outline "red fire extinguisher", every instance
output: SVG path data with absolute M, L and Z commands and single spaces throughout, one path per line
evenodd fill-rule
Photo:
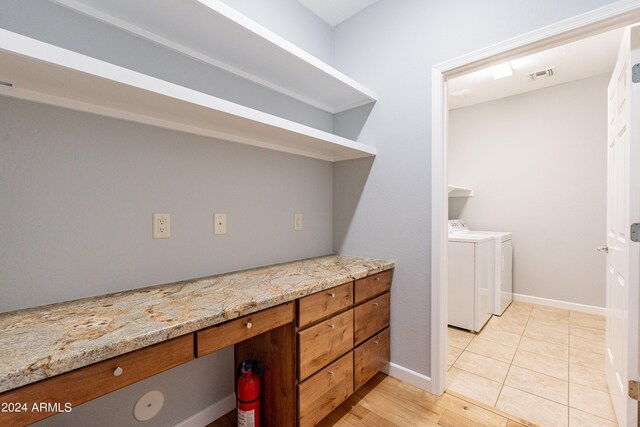
M 261 371 L 256 360 L 248 360 L 241 363 L 239 370 L 239 377 L 237 383 L 237 423 L 238 427 L 260 427 L 260 393 L 261 381 L 260 379 Z

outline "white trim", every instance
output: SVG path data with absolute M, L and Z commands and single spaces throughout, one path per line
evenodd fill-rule
M 432 379 L 429 377 L 401 366 L 394 363 L 390 363 L 381 371 L 388 375 L 407 383 L 426 391 L 432 393 Z
M 186 419 L 175 425 L 175 427 L 201 427 L 209 424 L 231 411 L 236 407 L 236 399 L 235 394 L 230 394 L 228 396 Z
M 448 191 L 444 177 L 446 177 L 446 148 L 444 143 L 432 143 L 432 185 L 431 250 L 432 254 L 431 271 L 431 363 L 432 393 L 442 395 L 446 389 L 447 345 L 447 335 L 446 326 L 447 322 L 448 278 L 448 270 L 447 257 L 439 254 L 446 254 L 448 240 L 446 223 L 448 216 L 448 205 L 447 201 Z M 432 73 L 432 87 L 439 89 L 432 92 L 432 141 L 446 141 L 446 124 L 447 116 L 445 91 L 446 83 L 443 74 L 434 69 Z M 435 123 L 442 124 L 442 126 L 435 125 Z M 440 287 L 436 284 L 445 284 Z
M 575 311 L 606 316 L 606 307 L 601 307 L 588 305 L 557 300 L 514 293 L 513 296 L 513 300 L 516 301 L 539 305 Z
M 442 195 L 447 184 L 446 177 L 446 123 L 447 117 L 445 79 L 460 74 L 484 67 L 495 62 L 503 62 L 511 58 L 522 56 L 612 29 L 631 24 L 640 20 L 640 0 L 622 0 L 571 18 L 436 65 L 432 69 L 432 100 L 431 123 L 432 127 L 431 152 L 432 171 L 431 204 L 432 213 L 431 234 L 431 362 L 432 393 L 440 395 L 446 389 L 446 357 L 441 356 L 447 347 L 446 325 L 447 291 L 447 255 L 446 239 L 448 202 Z

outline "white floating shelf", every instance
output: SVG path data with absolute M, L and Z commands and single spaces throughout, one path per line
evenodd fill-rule
M 313 128 L 243 106 L 58 47 L 5 30 L 0 29 L 0 81 L 8 84 L 0 84 L 0 95 L 29 100 L 190 133 L 212 137 L 330 161 L 335 161 L 374 156 L 375 148 Z
M 473 195 L 473 190 L 469 188 L 462 187 L 450 185 L 448 185 L 448 197 L 450 198 L 463 197 L 472 197 Z
M 373 102 L 378 98 L 375 93 L 302 49 L 258 24 L 219 0 L 55 0 L 51 1 L 134 34 L 277 91 L 291 97 L 331 113 L 336 113 Z

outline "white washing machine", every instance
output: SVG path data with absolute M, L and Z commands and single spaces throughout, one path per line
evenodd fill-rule
M 449 233 L 448 254 L 448 278 L 448 324 L 457 327 L 472 331 L 479 332 L 491 316 L 491 283 L 494 264 L 494 240 L 492 236 L 467 233 Z
M 492 314 L 501 316 L 513 300 L 512 259 L 512 232 L 506 232 L 484 231 L 469 230 L 465 220 L 449 220 L 449 234 L 489 236 L 494 240 L 494 257 L 493 264 L 491 294 L 492 294 L 491 309 Z

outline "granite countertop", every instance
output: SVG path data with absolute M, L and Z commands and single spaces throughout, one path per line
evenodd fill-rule
M 145 347 L 289 301 L 395 267 L 391 261 L 332 255 L 237 272 L 149 287 L 10 312 L 0 313 L 0 392 L 6 391 Z

